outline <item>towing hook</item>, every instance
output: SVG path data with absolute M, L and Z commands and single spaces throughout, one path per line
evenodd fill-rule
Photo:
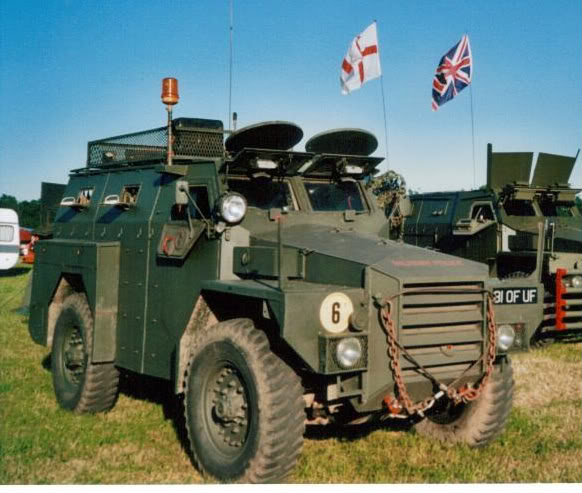
M 378 308 L 382 308 L 386 307 L 389 303 L 389 302 L 388 298 L 384 297 L 382 293 L 376 293 L 372 295 L 372 299 L 373 299 Z

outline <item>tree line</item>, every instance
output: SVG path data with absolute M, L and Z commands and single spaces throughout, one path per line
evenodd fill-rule
M 0 195 L 0 208 L 6 208 L 15 210 L 18 214 L 20 226 L 33 229 L 38 228 L 40 224 L 40 201 L 39 199 L 28 201 L 19 201 L 13 196 L 5 194 Z

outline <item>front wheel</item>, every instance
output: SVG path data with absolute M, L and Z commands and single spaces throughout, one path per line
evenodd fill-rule
M 298 377 L 284 362 L 271 352 L 266 335 L 255 328 L 249 319 L 236 319 L 220 323 L 200 333 L 195 341 L 186 376 L 185 415 L 192 455 L 197 466 L 203 473 L 213 476 L 223 482 L 262 483 L 280 482 L 293 469 L 302 447 L 304 428 L 304 411 L 303 390 Z
M 465 443 L 472 447 L 481 447 L 487 445 L 503 431 L 512 407 L 514 382 L 510 358 L 495 366 L 488 383 L 478 398 L 472 402 L 455 405 L 451 401 L 441 403 L 441 407 L 436 409 L 422 421 L 415 425 L 416 430 L 422 435 L 453 443 Z

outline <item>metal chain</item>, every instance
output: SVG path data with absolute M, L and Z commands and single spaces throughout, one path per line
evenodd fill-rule
M 405 293 L 399 293 L 388 299 L 384 299 L 380 310 L 380 319 L 387 336 L 388 348 L 387 352 L 390 360 L 390 365 L 398 391 L 398 395 L 396 408 L 403 407 L 409 415 L 422 412 L 432 406 L 435 400 L 445 393 L 456 404 L 470 402 L 478 398 L 486 387 L 494 366 L 496 343 L 496 330 L 492 296 L 488 292 L 487 299 L 488 350 L 456 380 L 448 386 L 440 382 L 424 368 L 398 343 L 396 331 L 392 317 L 393 299 Z M 408 358 L 430 379 L 439 387 L 439 391 L 433 395 L 417 403 L 413 402 L 409 394 L 405 383 L 400 364 L 400 354 L 401 348 Z M 466 385 L 459 389 L 453 387 L 459 379 L 486 357 L 486 371 L 475 388 Z

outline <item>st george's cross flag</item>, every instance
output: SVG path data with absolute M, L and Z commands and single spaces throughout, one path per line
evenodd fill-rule
M 471 83 L 473 70 L 471 50 L 468 36 L 464 34 L 460 41 L 447 52 L 441 59 L 434 75 L 432 87 L 432 110 L 437 111 L 439 107 L 450 100 Z
M 381 70 L 378 49 L 376 22 L 374 22 L 361 33 L 354 38 L 342 63 L 340 78 L 342 93 L 346 94 L 359 88 L 366 82 L 381 76 Z

